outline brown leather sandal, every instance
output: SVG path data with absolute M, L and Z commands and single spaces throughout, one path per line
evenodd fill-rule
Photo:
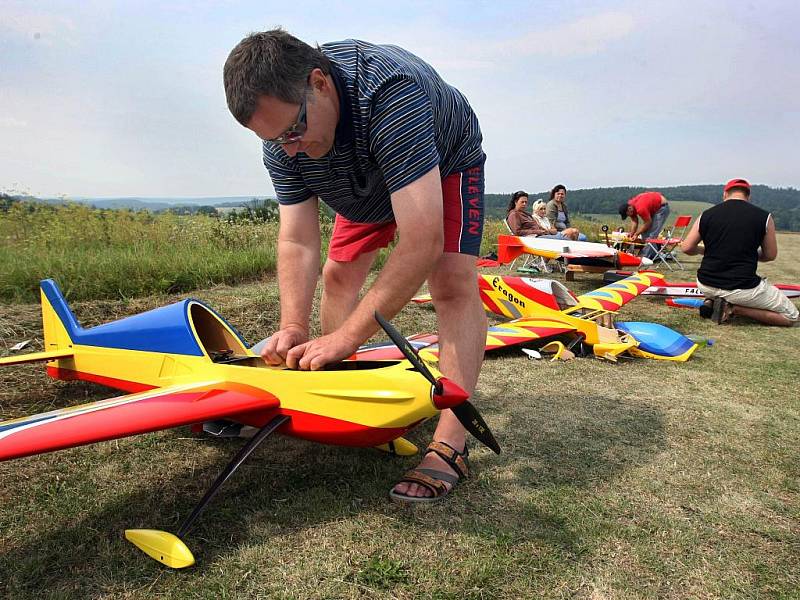
M 452 468 L 455 474 L 428 468 L 419 468 L 408 471 L 398 483 L 415 483 L 428 489 L 433 495 L 429 497 L 422 497 L 410 496 L 396 492 L 393 488 L 389 493 L 391 499 L 396 502 L 417 503 L 429 503 L 439 501 L 447 495 L 462 478 L 467 478 L 469 472 L 468 455 L 468 449 L 466 445 L 461 453 L 448 444 L 444 442 L 433 441 L 426 449 L 425 455 L 433 451 Z M 445 484 L 450 484 L 450 488 Z

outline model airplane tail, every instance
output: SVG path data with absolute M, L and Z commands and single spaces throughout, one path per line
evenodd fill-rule
M 73 332 L 81 328 L 70 310 L 57 284 L 51 278 L 40 282 L 41 304 L 44 339 L 44 351 L 16 356 L 0 358 L 0 365 L 20 364 L 29 362 L 50 361 L 73 356 Z
M 512 262 L 524 252 L 524 245 L 520 242 L 519 237 L 510 235 L 498 235 L 498 261 L 502 264 L 507 264 Z

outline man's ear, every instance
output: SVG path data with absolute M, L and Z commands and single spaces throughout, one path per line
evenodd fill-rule
M 329 82 L 326 76 L 323 71 L 319 68 L 313 69 L 309 75 L 309 84 L 312 88 L 317 90 L 323 93 L 330 86 Z

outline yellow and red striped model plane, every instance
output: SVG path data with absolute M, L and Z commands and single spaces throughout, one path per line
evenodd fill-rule
M 614 322 L 613 315 L 625 304 L 652 286 L 663 285 L 663 276 L 655 272 L 639 272 L 580 296 L 575 296 L 566 286 L 555 280 L 512 276 L 478 275 L 478 288 L 486 311 L 511 319 L 489 328 L 485 348 L 486 352 L 520 344 L 541 344 L 559 338 L 566 339 L 569 346 L 576 348 L 579 344 L 597 357 L 614 361 L 620 355 L 685 362 L 697 348 L 697 344 L 674 330 L 659 324 L 636 322 Z M 415 344 L 422 355 L 436 355 L 436 334 L 414 336 L 409 340 Z M 366 349 L 358 354 L 364 357 L 392 356 L 398 351 L 387 347 L 382 354 L 377 347 L 373 347 L 371 355 Z M 431 302 L 430 295 L 421 295 L 413 300 L 418 303 Z

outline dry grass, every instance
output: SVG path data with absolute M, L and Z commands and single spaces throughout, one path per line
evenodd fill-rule
M 409 509 L 391 504 L 385 494 L 403 470 L 416 462 L 369 451 L 320 446 L 286 438 L 271 439 L 224 488 L 187 540 L 198 556 L 198 565 L 185 572 L 172 572 L 145 558 L 122 538 L 123 528 L 145 526 L 174 529 L 239 444 L 193 437 L 183 430 L 168 431 L 0 464 L 0 589 L 7 598 L 682 598 L 798 598 L 800 544 L 800 404 L 796 396 L 800 368 L 800 330 L 767 329 L 749 323 L 718 327 L 683 309 L 668 309 L 660 300 L 641 297 L 622 309 L 622 320 L 652 320 L 717 341 L 684 364 L 633 360 L 612 364 L 586 358 L 568 363 L 530 362 L 516 350 L 485 361 L 477 400 L 505 450 L 499 458 L 484 449 L 474 450 L 474 474 L 443 505 Z M 37 366 L 0 370 L 0 414 L 9 417 L 106 396 L 108 391 L 85 384 L 48 381 Z M 253 342 L 276 326 L 278 301 L 275 282 L 271 278 L 260 284 L 215 288 L 192 294 L 209 301 Z M 134 300 L 75 303 L 72 310 L 87 325 L 163 304 L 175 297 L 162 295 Z M 40 334 L 37 305 L 2 306 L 0 333 L 4 346 Z M 774 280 L 800 282 L 800 269 L 790 256 L 800 254 L 800 235 L 780 235 L 780 260 L 762 270 Z M 433 327 L 432 310 L 409 307 L 394 321 L 408 333 Z M 572 287 L 580 293 L 599 284 L 586 276 Z M 412 437 L 423 444 L 432 430 L 426 424 Z M 670 279 L 691 279 L 693 271 L 671 274 Z

